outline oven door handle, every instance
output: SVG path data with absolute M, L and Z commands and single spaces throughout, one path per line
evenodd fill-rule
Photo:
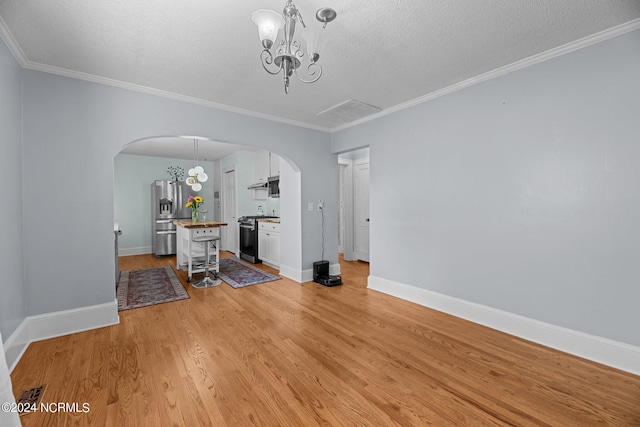
M 251 225 L 240 224 L 239 227 L 242 228 L 253 230 L 255 229 L 255 227 Z

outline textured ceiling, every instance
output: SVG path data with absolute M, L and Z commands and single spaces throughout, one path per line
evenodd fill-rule
M 315 25 L 314 12 L 325 5 L 334 8 L 339 16 L 324 31 L 328 38 L 321 55 L 323 77 L 316 84 L 303 84 L 293 78 L 289 95 L 285 95 L 281 76 L 267 75 L 259 61 L 260 46 L 256 28 L 250 18 L 251 12 L 259 7 L 282 11 L 285 0 L 187 0 L 183 1 L 125 0 L 0 0 L 0 34 L 24 67 L 146 90 L 160 91 L 197 102 L 324 130 L 337 130 L 346 122 L 334 114 L 317 114 L 352 99 L 388 111 L 464 81 L 611 28 L 640 19 L 640 0 L 392 0 L 298 0 L 296 4 L 308 26 Z

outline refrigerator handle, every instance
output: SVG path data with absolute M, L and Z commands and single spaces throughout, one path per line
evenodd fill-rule
M 177 180 L 176 185 L 176 202 L 174 206 L 174 210 L 173 214 L 176 216 L 182 207 L 182 193 L 183 195 L 182 189 L 182 185 Z

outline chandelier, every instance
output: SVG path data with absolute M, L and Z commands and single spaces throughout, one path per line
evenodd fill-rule
M 261 9 L 254 11 L 251 16 L 252 21 L 258 26 L 259 35 L 263 48 L 260 57 L 263 68 L 271 75 L 278 75 L 282 70 L 284 78 L 284 90 L 288 95 L 289 85 L 289 78 L 294 74 L 301 82 L 308 83 L 316 82 L 322 76 L 322 69 L 318 62 L 320 56 L 319 52 L 322 41 L 319 29 L 307 29 L 302 17 L 292 0 L 287 0 L 286 4 L 281 15 L 271 10 Z M 328 8 L 320 8 L 316 14 L 316 19 L 323 24 L 322 28 L 335 19 L 337 15 L 334 9 Z M 306 52 L 302 49 L 300 41 L 294 39 L 297 21 L 305 28 Z M 306 55 L 309 61 L 306 70 L 309 80 L 305 79 L 298 74 L 298 69 Z M 282 28 L 284 28 L 282 41 L 275 51 L 275 57 L 270 50 Z

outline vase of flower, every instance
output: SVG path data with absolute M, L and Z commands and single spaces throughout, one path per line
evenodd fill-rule
M 189 196 L 186 203 L 185 207 L 190 207 L 192 211 L 192 221 L 193 223 L 197 223 L 199 218 L 198 217 L 198 211 L 199 205 L 203 202 L 203 198 L 200 196 Z

